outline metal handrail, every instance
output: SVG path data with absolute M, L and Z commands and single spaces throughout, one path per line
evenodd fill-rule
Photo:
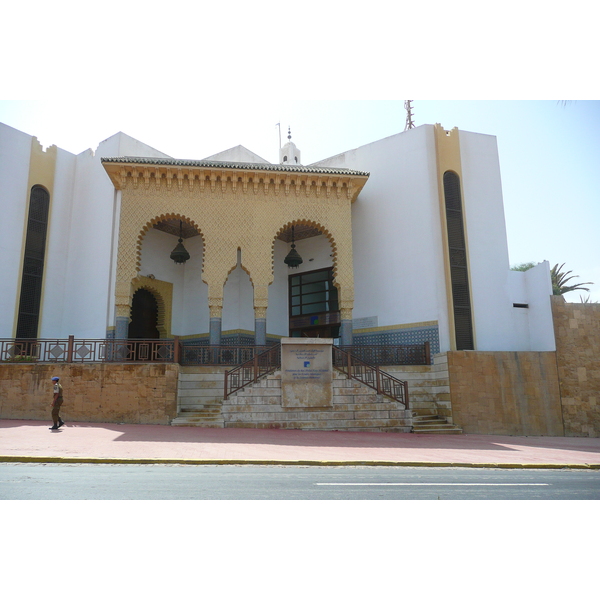
M 231 370 L 226 370 L 224 380 L 224 397 L 225 399 L 230 395 L 253 383 L 255 383 L 261 378 L 277 370 L 281 365 L 281 345 L 277 344 L 270 347 L 264 352 L 255 354 L 251 359 Z
M 333 346 L 333 366 L 350 378 L 355 379 L 373 389 L 379 394 L 384 395 L 404 405 L 406 411 L 408 410 L 409 404 L 408 383 L 398 379 L 381 370 L 379 366 L 370 365 L 349 353 L 337 347 Z

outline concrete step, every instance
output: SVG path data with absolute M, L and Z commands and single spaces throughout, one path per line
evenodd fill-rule
M 462 434 L 462 429 L 452 426 L 452 428 L 443 429 L 439 428 L 425 429 L 421 429 L 413 428 L 413 433 L 416 434 Z
M 184 426 L 211 427 L 220 428 L 224 427 L 224 422 L 219 409 L 218 412 L 200 410 L 202 411 L 184 411 L 178 414 L 178 415 L 171 423 L 172 426 Z
M 462 433 L 462 429 L 456 425 L 448 422 L 446 418 L 440 416 L 434 413 L 428 412 L 432 409 L 426 409 L 425 414 L 423 412 L 417 413 L 413 412 L 413 433 L 423 433 L 454 434 L 458 434 Z
M 221 405 L 198 405 L 194 407 L 185 407 L 180 410 L 180 414 L 194 414 L 198 413 L 220 415 L 221 413 Z

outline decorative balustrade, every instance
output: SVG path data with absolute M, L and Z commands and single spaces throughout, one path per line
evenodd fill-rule
M 0 339 L 0 362 L 92 363 L 101 362 L 177 362 L 184 366 L 207 365 L 235 366 L 242 365 L 271 349 L 280 346 L 231 346 L 225 345 L 217 346 L 190 344 L 183 344 L 178 338 L 161 340 L 157 339 L 146 340 L 100 339 L 77 339 L 70 335 L 68 339 Z M 350 346 L 338 347 L 343 351 L 348 352 L 366 364 L 373 365 L 423 365 L 430 364 L 429 343 L 423 345 L 407 346 Z
M 97 340 L 77 339 L 71 336 L 66 340 L 62 339 L 24 339 L 20 340 L 10 339 L 0 340 L 0 361 L 16 363 L 40 362 L 53 363 L 79 363 L 114 362 L 176 362 L 179 343 L 175 340 L 128 340 L 106 339 Z

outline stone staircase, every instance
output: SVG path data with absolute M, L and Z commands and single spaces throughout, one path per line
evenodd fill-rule
M 434 356 L 434 364 L 430 366 L 397 366 L 383 367 L 387 372 L 397 378 L 408 382 L 410 405 L 413 416 L 413 433 L 440 434 L 461 434 L 462 430 L 459 426 L 453 423 L 447 361 L 447 357 L 444 353 Z
M 270 375 L 228 399 L 225 408 L 223 403 L 224 367 L 202 367 L 181 367 L 178 384 L 178 416 L 170 423 L 175 426 L 222 427 L 235 425 L 225 421 L 238 420 L 245 411 L 250 411 L 253 403 L 262 398 L 260 411 L 264 412 L 265 422 L 258 426 L 266 427 L 281 420 L 280 408 L 275 408 L 280 402 L 281 386 L 279 373 Z M 452 421 L 452 416 L 446 354 L 434 356 L 434 364 L 430 366 L 388 366 L 383 369 L 395 377 L 408 382 L 413 433 L 434 434 L 460 434 L 463 430 Z M 334 370 L 334 387 L 351 387 L 346 390 L 337 390 L 336 394 L 353 394 L 365 399 L 374 392 L 355 381 L 341 381 L 346 378 Z M 369 411 L 379 411 L 378 416 L 387 413 L 386 418 L 398 421 L 400 414 L 391 413 L 388 398 L 369 398 Z M 348 428 L 352 425 L 344 418 L 337 423 L 323 414 L 323 422 L 311 424 L 317 428 Z M 378 427 L 384 427 L 384 423 L 370 416 L 355 430 L 374 430 Z M 302 428 L 312 426 L 305 420 L 309 415 L 304 415 L 293 422 L 278 425 Z M 338 412 L 353 410 L 356 414 L 356 408 L 339 398 Z M 408 430 L 396 422 L 396 427 L 387 430 Z M 360 410 L 367 410 L 366 406 Z
M 238 391 L 223 402 L 223 414 L 226 427 L 279 428 L 284 429 L 378 432 L 410 432 L 412 428 L 412 412 L 397 402 L 377 393 L 367 386 L 358 381 L 351 379 L 334 369 L 333 373 L 331 406 L 325 407 L 285 407 L 282 400 L 281 372 L 277 371 Z
M 224 424 L 222 413 L 222 406 L 224 390 L 224 375 L 226 368 L 213 366 L 199 367 L 181 367 L 178 382 L 178 415 L 170 424 L 174 426 L 189 426 L 222 428 Z
M 456 425 L 449 422 L 447 418 L 438 415 L 434 412 L 430 414 L 424 414 L 419 410 L 413 410 L 413 433 L 420 434 L 462 434 L 462 429 Z

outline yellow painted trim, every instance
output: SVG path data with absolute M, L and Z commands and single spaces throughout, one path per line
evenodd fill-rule
M 438 321 L 428 321 L 426 322 L 419 322 L 407 324 L 403 324 L 360 329 L 353 329 L 354 333 L 366 333 L 391 331 L 401 329 L 408 329 L 422 327 L 429 327 L 438 325 Z
M 254 331 L 239 329 L 236 329 L 232 330 L 226 330 L 221 332 L 222 335 L 243 334 L 252 335 L 253 337 L 255 333 Z
M 453 171 L 458 175 L 460 184 L 463 224 L 467 262 L 467 270 L 468 276 L 474 349 L 478 348 L 477 343 L 472 292 L 472 281 L 470 265 L 470 258 L 464 192 L 464 182 L 462 174 L 459 131 L 456 127 L 449 131 L 445 130 L 440 124 L 435 124 L 434 129 L 436 156 L 436 164 L 438 184 L 438 195 L 440 211 L 442 237 L 443 241 L 444 266 L 450 341 L 450 349 L 456 351 L 456 340 L 453 298 L 451 278 L 444 189 L 443 176 L 446 171 Z
M 203 333 L 199 334 L 192 334 L 183 336 L 179 336 L 181 340 L 196 339 L 201 338 L 199 339 L 209 338 L 209 333 Z M 242 333 L 254 336 L 255 332 L 253 331 L 239 329 L 237 330 L 230 330 L 222 331 L 220 335 L 229 335 L 237 333 Z M 275 334 L 271 334 L 267 333 L 267 336 L 270 337 L 281 339 L 289 336 L 283 336 Z
M 199 334 L 192 334 L 180 336 L 179 337 L 180 340 L 193 339 L 201 338 L 201 339 L 210 337 L 210 333 L 203 333 Z
M 42 328 L 42 321 L 44 310 L 45 285 L 46 281 L 48 250 L 53 212 L 54 185 L 57 156 L 57 146 L 53 145 L 44 150 L 37 138 L 33 137 L 31 142 L 27 192 L 25 202 L 26 208 L 24 216 L 20 263 L 21 267 L 18 281 L 13 324 L 13 337 L 16 337 L 19 307 L 21 290 L 25 248 L 31 196 L 31 191 L 34 186 L 41 186 L 49 192 L 49 205 L 46 238 L 46 245 L 44 253 L 44 263 L 37 336 Z

